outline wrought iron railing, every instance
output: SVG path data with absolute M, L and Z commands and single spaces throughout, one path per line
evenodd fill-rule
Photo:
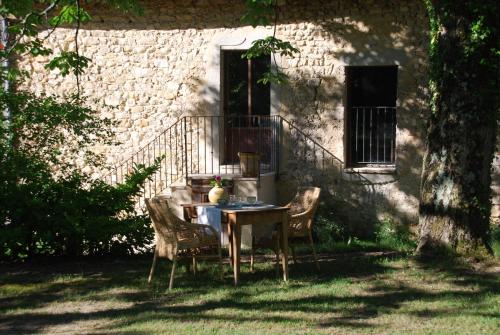
M 373 106 L 360 106 L 351 108 L 348 118 L 348 149 L 349 156 L 348 160 L 352 166 L 387 165 L 393 165 L 395 162 L 396 108 L 384 106 L 379 107 Z
M 358 172 L 346 168 L 344 161 L 338 157 L 311 136 L 307 134 L 293 123 L 280 116 L 280 148 L 281 152 L 280 165 L 281 171 L 293 171 L 300 176 L 304 177 L 309 176 L 323 176 L 327 175 L 337 177 L 342 180 L 365 185 L 371 183 L 368 179 Z
M 146 181 L 143 187 L 143 198 L 148 198 L 160 192 L 176 182 L 182 179 L 185 173 L 185 162 L 183 153 L 185 145 L 185 141 L 183 137 L 185 125 L 182 118 L 167 128 L 136 152 L 129 158 L 111 169 L 106 179 L 111 185 L 125 182 L 126 177 L 136 165 L 145 165 L 150 167 L 158 157 L 163 157 L 158 170 L 150 179 Z
M 238 152 L 254 152 L 260 155 L 260 172 L 264 173 L 277 171 L 279 156 L 279 116 L 184 116 L 158 135 L 129 158 L 112 169 L 107 177 L 107 181 L 112 184 L 121 183 L 136 164 L 152 165 L 157 157 L 163 157 L 158 170 L 144 186 L 144 197 L 150 197 L 164 190 L 171 185 L 192 176 L 227 175 L 236 175 L 241 174 Z
M 220 175 L 238 175 L 242 173 L 237 152 L 254 152 L 260 155 L 260 173 L 275 172 L 277 176 L 286 169 L 291 169 L 295 163 L 297 170 L 311 169 L 316 173 L 330 173 L 333 169 L 342 174 L 344 179 L 355 181 L 364 181 L 363 177 L 357 173 L 344 173 L 344 162 L 289 121 L 280 116 L 201 116 L 184 116 L 158 135 L 129 158 L 113 168 L 107 177 L 107 181 L 112 184 L 122 183 L 136 164 L 150 165 L 159 157 L 163 157 L 158 170 L 145 184 L 142 199 L 151 197 L 162 192 L 177 182 L 185 182 L 188 177 Z

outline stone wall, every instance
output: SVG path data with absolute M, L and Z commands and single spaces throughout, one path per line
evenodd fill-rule
M 322 143 L 338 157 L 344 161 L 345 140 L 344 135 L 344 65 L 398 65 L 397 135 L 396 154 L 396 174 L 363 174 L 371 183 L 368 191 L 342 192 L 338 195 L 344 199 L 357 198 L 355 202 L 349 201 L 341 203 L 352 211 L 366 214 L 365 219 L 374 220 L 390 217 L 400 220 L 415 223 L 417 219 L 419 191 L 423 145 L 423 121 L 427 106 L 426 88 L 427 84 L 427 21 L 424 10 L 420 1 L 364 1 L 360 2 L 332 1 L 321 10 L 304 7 L 288 11 L 285 15 L 291 22 L 300 22 L 295 26 L 282 26 L 277 30 L 283 38 L 294 41 L 301 48 L 301 56 L 284 62 L 292 77 L 291 87 L 282 89 L 282 114 L 293 120 L 310 135 Z M 306 15 L 317 20 L 301 21 L 300 17 Z
M 280 113 L 344 161 L 344 65 L 399 65 L 398 78 L 396 172 L 391 174 L 366 174 L 372 184 L 369 201 L 363 203 L 376 220 L 390 215 L 416 224 L 423 145 L 423 120 L 426 109 L 427 22 L 422 1 L 357 1 L 353 0 L 325 1 L 318 0 L 302 1 L 280 1 L 280 19 L 275 33 L 278 37 L 289 41 L 301 51 L 295 58 L 277 57 L 278 63 L 290 77 L 289 85 L 272 88 L 273 113 Z M 109 164 L 117 163 L 127 158 L 182 115 L 208 115 L 220 113 L 220 81 L 214 80 L 219 74 L 220 59 L 217 52 L 223 44 L 238 47 L 249 44 L 251 39 L 273 33 L 271 27 L 255 29 L 243 25 L 240 18 L 244 11 L 243 1 L 206 0 L 194 1 L 144 1 L 145 16 L 137 17 L 102 8 L 93 8 L 93 21 L 83 26 L 80 32 L 80 52 L 93 60 L 82 80 L 83 93 L 96 101 L 95 106 L 103 115 L 119 121 L 115 130 L 120 146 L 95 148 L 105 153 Z M 75 88 L 75 80 L 71 76 L 63 78 L 55 72 L 47 72 L 43 67 L 44 58 L 22 60 L 19 65 L 33 74 L 29 86 L 38 92 L 66 94 Z M 72 29 L 59 28 L 46 41 L 57 52 L 74 49 Z M 283 202 L 289 195 L 285 184 L 281 193 Z

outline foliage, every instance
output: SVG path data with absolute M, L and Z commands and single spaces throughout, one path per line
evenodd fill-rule
M 85 68 L 87 68 L 90 61 L 91 61 L 88 57 L 78 55 L 76 52 L 68 52 L 64 51 L 59 55 L 54 57 L 50 62 L 46 64 L 45 68 L 50 70 L 59 69 L 62 76 L 67 76 L 72 70 L 75 75 L 79 75 L 83 74 Z
M 38 96 L 28 92 L 19 91 L 15 93 L 0 92 L 0 109 L 10 107 L 12 115 L 10 121 L 0 129 L 1 139 L 6 138 L 8 133 L 14 133 L 14 148 L 10 151 L 6 143 L 2 143 L 6 154 L 24 154 L 28 158 L 48 163 L 48 167 L 57 167 L 60 171 L 76 166 L 76 159 L 68 159 L 68 157 L 80 157 L 87 165 L 96 166 L 101 163 L 101 157 L 93 152 L 92 144 L 115 144 L 110 138 L 113 134 L 111 128 L 113 124 L 112 120 L 98 117 L 97 112 L 85 106 L 85 100 L 75 96 L 59 101 L 57 97 L 44 95 Z
M 348 230 L 341 222 L 337 221 L 336 216 L 327 216 L 321 213 L 317 213 L 315 217 L 315 221 L 313 227 L 315 234 L 318 238 L 319 242 L 328 245 L 332 245 L 338 241 L 342 241 L 347 239 L 349 234 Z
M 137 214 L 135 205 L 143 184 L 159 167 L 159 159 L 151 166 L 138 165 L 132 168 L 124 183 L 113 186 L 93 177 L 81 168 L 97 171 L 105 170 L 102 157 L 94 151 L 97 146 L 113 144 L 112 120 L 99 117 L 97 112 L 86 106 L 86 100 L 77 93 L 66 98 L 34 94 L 19 89 L 12 92 L 0 91 L 0 109 L 9 111 L 9 119 L 0 120 L 0 258 L 18 259 L 40 255 L 90 255 L 112 253 L 130 253 L 140 251 L 151 242 L 152 233 L 146 216 Z M 91 60 L 79 54 L 78 48 L 55 55 L 42 44 L 57 26 L 76 24 L 75 35 L 76 40 L 80 23 L 90 20 L 90 16 L 80 5 L 80 0 L 21 1 L 5 0 L 0 8 L 2 16 L 19 18 L 10 24 L 11 44 L 0 49 L 0 59 L 21 57 L 27 54 L 34 56 L 52 56 L 45 67 L 49 69 L 59 69 L 62 76 L 72 73 L 78 78 Z M 7 71 L 1 71 L 0 79 L 9 78 L 14 86 L 23 82 L 25 74 L 12 67 Z M 92 2 L 107 3 L 128 11 L 138 11 L 135 0 L 122 1 L 109 0 Z M 44 37 L 38 31 L 45 26 L 50 29 Z
M 397 224 L 393 221 L 389 219 L 386 219 L 379 222 L 375 225 L 375 242 L 382 247 L 388 248 L 394 250 L 414 250 L 416 246 L 416 243 L 412 237 L 408 227 L 404 225 Z
M 261 25 L 268 25 L 275 14 L 275 10 L 274 9 L 276 4 L 276 0 L 246 0 L 245 3 L 247 10 L 245 14 L 241 18 L 242 21 L 250 24 L 254 27 Z
M 425 0 L 429 19 L 430 31 L 429 57 L 430 61 L 429 86 L 431 112 L 427 120 L 427 146 L 424 158 L 420 211 L 421 237 L 419 251 L 435 251 L 441 243 L 463 254 L 487 253 L 487 239 L 491 206 L 491 171 L 500 105 L 500 35 L 500 2 L 492 0 L 470 1 L 434 0 Z M 443 201 L 440 192 L 446 188 L 459 191 L 449 197 L 450 202 Z
M 92 0 L 84 2 L 80 0 L 4 0 L 0 6 L 0 15 L 4 17 L 13 17 L 17 20 L 10 20 L 9 29 L 10 35 L 14 37 L 8 46 L 0 49 L 0 60 L 11 58 L 28 54 L 35 56 L 46 56 L 53 55 L 53 50 L 44 47 L 44 42 L 59 25 L 76 26 L 75 38 L 77 38 L 78 30 L 80 24 L 90 21 L 92 17 L 81 4 L 102 4 L 135 14 L 142 14 L 142 8 L 136 0 Z M 57 68 L 61 71 L 61 75 L 65 76 L 72 72 L 76 75 L 80 75 L 87 66 L 90 60 L 86 57 L 80 54 L 77 48 L 73 51 L 66 51 L 52 57 L 46 67 L 52 70 Z M 11 78 L 20 75 L 12 68 L 6 74 Z M 46 29 L 46 34 L 40 34 L 40 28 Z M 0 79 L 3 79 L 4 73 L 0 71 Z
M 274 52 L 274 53 L 279 52 L 280 55 L 285 56 L 292 56 L 300 51 L 294 47 L 287 41 L 283 41 L 273 36 L 268 36 L 268 37 L 254 41 L 252 45 L 242 56 L 249 59 L 256 58 L 260 57 L 264 55 L 269 55 Z
M 152 233 L 146 218 L 135 213 L 135 198 L 141 193 L 141 185 L 156 170 L 158 162 L 150 167 L 136 166 L 123 184 L 112 186 L 100 180 L 95 180 L 80 170 L 77 160 L 89 167 L 102 168 L 102 157 L 92 152 L 93 145 L 109 143 L 111 120 L 97 118 L 96 112 L 84 106 L 82 100 L 77 104 L 72 100 L 60 102 L 53 96 L 38 97 L 26 92 L 10 94 L 4 92 L 0 96 L 0 107 L 10 106 L 12 113 L 10 125 L 15 130 L 14 147 L 4 134 L 10 130 L 0 127 L 0 187 L 0 257 L 20 258 L 38 255 L 66 255 L 99 254 L 113 252 L 130 252 L 150 242 Z
M 0 227 L 0 258 L 17 259 L 39 255 L 68 255 L 72 256 L 114 253 L 130 253 L 139 250 L 152 241 L 152 232 L 146 216 L 136 215 L 134 210 L 135 198 L 141 191 L 140 187 L 144 181 L 153 171 L 154 167 L 137 166 L 124 183 L 116 186 L 111 186 L 99 180 L 92 181 L 87 176 L 77 173 L 59 178 L 55 178 L 48 173 L 35 174 L 31 171 L 18 171 L 15 176 L 2 176 L 0 219 L 3 223 Z M 32 160 L 15 158 L 16 162 L 2 162 L 8 169 L 19 168 L 18 162 L 28 163 L 27 170 L 36 167 Z M 13 177 L 24 178 L 23 182 L 14 182 Z M 5 177 L 11 179 L 6 182 Z
M 495 225 L 491 230 L 490 237 L 490 246 L 494 253 L 495 257 L 500 259 L 500 227 L 499 225 Z
M 469 68 L 472 63 L 476 71 L 472 78 L 481 78 L 487 80 L 478 85 L 470 98 L 479 101 L 484 100 L 485 105 L 494 106 L 498 104 L 498 87 L 500 79 L 498 75 L 500 68 L 500 41 L 498 37 L 500 20 L 500 4 L 496 1 L 467 1 L 456 7 L 456 2 L 452 0 L 424 0 L 429 17 L 430 33 L 430 39 L 429 54 L 431 67 L 430 72 L 429 86 L 431 90 L 431 109 L 434 116 L 437 111 L 437 105 L 443 93 L 443 88 L 439 86 L 445 76 L 455 76 Z M 457 69 L 446 69 L 443 65 L 443 54 L 447 53 L 446 46 L 438 39 L 446 31 L 445 27 L 456 27 L 457 13 L 461 11 L 467 13 L 465 35 L 466 42 L 463 48 L 457 45 L 453 45 L 453 52 L 455 56 Z M 495 121 L 498 117 L 498 113 L 491 113 L 490 117 Z
M 226 185 L 227 181 L 220 176 L 221 175 L 217 175 L 213 177 L 210 182 L 210 186 L 215 187 L 215 186 L 222 187 Z
M 264 55 L 270 55 L 279 54 L 282 56 L 292 56 L 300 51 L 294 47 L 287 41 L 283 41 L 273 36 L 265 37 L 267 38 L 255 40 L 252 45 L 242 56 L 242 58 L 251 59 L 260 57 Z M 287 82 L 287 75 L 277 68 L 275 72 L 270 69 L 264 73 L 262 77 L 257 80 L 258 83 L 266 84 L 270 83 L 283 84 Z
M 298 49 L 292 46 L 290 42 L 276 38 L 276 26 L 278 18 L 278 5 L 277 0 L 246 0 L 246 13 L 242 16 L 241 20 L 255 27 L 259 25 L 269 25 L 274 17 L 274 28 L 273 35 L 262 39 L 258 39 L 252 42 L 252 46 L 241 56 L 248 59 L 257 58 L 264 55 L 273 56 L 277 54 L 284 56 L 288 56 L 292 57 L 294 54 L 299 53 Z M 264 84 L 272 83 L 281 85 L 287 83 L 288 77 L 279 67 L 274 57 L 275 68 L 269 68 L 257 82 Z
M 342 221 L 337 219 L 335 215 L 326 215 L 319 213 L 315 215 L 314 231 L 320 243 L 319 249 L 323 251 L 329 252 L 333 251 L 337 252 L 344 251 L 374 251 L 383 250 L 406 251 L 414 250 L 416 244 L 407 226 L 399 225 L 388 219 L 375 223 L 373 230 L 372 237 L 361 237 L 350 231 L 349 227 L 344 225 Z

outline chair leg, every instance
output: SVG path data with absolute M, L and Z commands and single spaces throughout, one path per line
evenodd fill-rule
M 254 273 L 254 266 L 255 248 L 255 239 L 253 236 L 252 239 L 251 251 L 250 260 L 250 272 Z
M 158 255 L 157 251 L 155 249 L 154 256 L 152 266 L 150 270 L 150 273 L 148 279 L 148 284 L 150 284 L 151 283 L 154 272 L 156 266 Z
M 224 275 L 223 268 L 222 257 L 221 246 L 222 245 L 218 244 L 218 249 L 219 265 L 220 279 L 223 280 Z
M 197 266 L 196 257 L 194 256 L 193 255 L 192 259 L 193 275 L 196 275 L 197 271 Z
M 280 265 L 280 245 L 279 234 L 277 234 L 276 237 L 276 243 L 274 249 L 275 254 L 276 256 L 275 260 L 276 264 L 276 276 L 279 277 Z
M 177 255 L 174 255 L 173 258 L 172 262 L 172 266 L 170 278 L 169 285 L 169 290 L 172 290 L 174 281 L 174 278 L 177 261 Z
M 290 245 L 290 248 L 292 252 L 293 263 L 295 266 L 297 262 L 296 258 L 295 249 L 293 245 L 294 244 Z
M 312 235 L 310 230 L 309 232 L 309 238 L 312 250 L 315 263 L 318 270 L 320 270 L 320 268 L 316 252 L 315 247 L 314 245 Z

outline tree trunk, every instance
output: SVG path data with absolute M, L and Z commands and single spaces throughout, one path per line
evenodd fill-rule
M 495 1 L 472 1 L 426 0 L 430 23 L 431 36 L 430 55 L 430 79 L 431 113 L 428 119 L 426 149 L 422 177 L 419 227 L 420 241 L 417 251 L 426 252 L 445 246 L 463 254 L 485 253 L 489 248 L 487 243 L 491 205 L 491 165 L 494 153 L 499 105 L 498 90 L 499 66 L 494 51 L 498 46 L 498 6 Z M 482 39 L 477 37 L 489 27 L 494 29 L 487 30 Z

